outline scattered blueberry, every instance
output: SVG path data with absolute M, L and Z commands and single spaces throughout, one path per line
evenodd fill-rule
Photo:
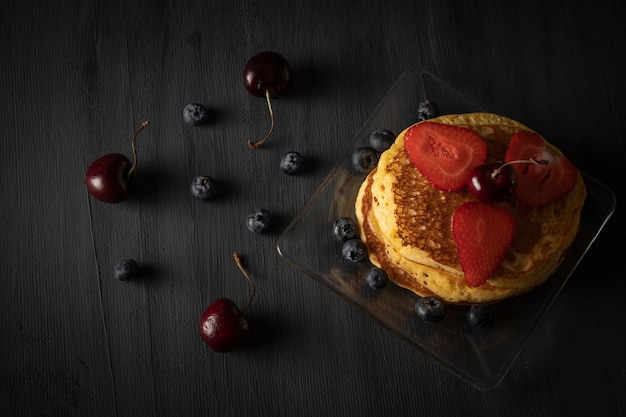
M 266 231 L 269 227 L 271 223 L 271 217 L 270 213 L 266 210 L 257 208 L 250 212 L 247 216 L 246 221 L 246 225 L 249 231 L 256 233 L 262 233 Z
M 183 111 L 183 118 L 186 123 L 190 125 L 199 125 L 205 123 L 208 119 L 208 113 L 205 107 L 197 103 L 196 103 L 186 105 Z
M 346 241 L 355 238 L 357 233 L 357 227 L 353 219 L 349 217 L 341 217 L 336 220 L 333 224 L 332 231 L 333 235 L 337 240 L 342 241 Z
M 116 263 L 114 270 L 115 278 L 121 281 L 129 281 L 136 277 L 140 273 L 140 268 L 138 264 L 135 260 L 131 259 L 127 259 Z
M 217 186 L 215 182 L 212 177 L 206 176 L 198 176 L 193 179 L 191 186 L 191 191 L 193 196 L 198 199 L 205 201 L 207 201 L 213 198 L 217 195 Z
M 395 134 L 389 130 L 385 129 L 375 130 L 370 136 L 369 139 L 370 146 L 378 152 L 383 152 L 391 147 L 394 142 L 396 138 Z
M 484 305 L 477 304 L 471 306 L 467 314 L 467 320 L 470 325 L 474 327 L 483 327 L 489 324 L 491 321 L 492 312 L 488 307 Z
M 369 286 L 373 289 L 378 290 L 383 288 L 387 285 L 389 280 L 387 274 L 385 270 L 378 267 L 373 267 L 365 274 L 365 279 Z
M 377 166 L 379 158 L 379 154 L 377 152 L 373 147 L 366 146 L 364 147 L 360 147 L 354 150 L 351 157 L 351 162 L 353 167 L 356 171 L 361 173 L 365 173 L 369 172 Z
M 366 258 L 367 254 L 367 247 L 364 242 L 358 239 L 354 238 L 343 243 L 342 250 L 342 254 L 345 259 L 351 262 L 359 262 Z
M 286 153 L 281 157 L 280 164 L 280 168 L 285 174 L 292 175 L 300 174 L 304 168 L 305 160 L 301 154 L 295 151 L 291 151 Z
M 415 311 L 420 319 L 427 322 L 436 323 L 440 321 L 445 317 L 446 313 L 446 308 L 444 302 L 440 299 L 436 297 L 432 296 L 427 296 L 419 299 L 416 303 L 415 307 Z
M 430 119 L 438 116 L 439 112 L 436 104 L 428 100 L 424 100 L 426 101 L 419 103 L 417 111 L 418 117 L 418 121 L 422 121 Z

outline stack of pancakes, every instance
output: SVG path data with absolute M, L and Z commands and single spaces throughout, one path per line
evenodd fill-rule
M 480 287 L 471 287 L 465 281 L 451 229 L 451 219 L 454 212 L 462 203 L 476 199 L 465 189 L 458 192 L 440 191 L 428 181 L 412 163 L 405 149 L 403 139 L 407 128 L 397 138 L 392 147 L 382 154 L 377 167 L 366 177 L 359 190 L 355 207 L 362 240 L 367 244 L 372 263 L 386 270 L 393 282 L 422 296 L 435 295 L 449 303 L 482 303 L 498 301 L 527 291 L 544 282 L 558 266 L 565 252 L 577 234 L 581 212 L 586 196 L 586 189 L 580 173 L 574 189 L 564 197 L 549 205 L 537 208 L 529 208 L 507 202 L 496 203 L 510 210 L 516 219 L 517 231 L 503 262 L 490 279 Z M 488 146 L 487 163 L 503 161 L 510 137 L 518 131 L 531 131 L 527 126 L 505 117 L 488 113 L 473 113 L 441 116 L 428 121 L 464 127 L 473 130 L 483 138 Z M 549 149 L 556 154 L 562 153 L 548 142 Z

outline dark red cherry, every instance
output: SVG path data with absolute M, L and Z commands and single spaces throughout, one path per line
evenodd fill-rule
M 135 142 L 137 134 L 150 123 L 148 121 L 144 121 L 134 134 L 131 141 L 133 156 L 133 165 L 126 156 L 118 153 L 113 153 L 105 155 L 93 161 L 87 169 L 85 179 L 85 184 L 89 193 L 97 199 L 104 202 L 111 203 L 118 203 L 126 199 L 129 194 L 129 186 L 130 178 L 137 164 L 137 156 L 135 148 Z
M 480 201 L 486 203 L 494 203 L 504 201 L 512 196 L 517 186 L 517 176 L 514 168 L 510 165 L 499 163 L 477 165 L 472 171 L 467 186 L 469 191 Z
M 245 316 L 245 314 L 251 304 L 255 294 L 255 287 L 252 280 L 242 265 L 238 254 L 234 252 L 233 257 L 237 265 L 248 281 L 252 289 L 252 293 L 244 309 L 240 310 L 234 302 L 227 298 L 221 298 L 214 301 L 206 308 L 201 317 L 198 327 L 199 332 L 202 338 L 211 349 L 217 352 L 228 352 L 244 346 L 249 342 L 251 332 L 249 323 Z
M 250 327 L 247 320 L 237 306 L 232 300 L 225 298 L 221 298 L 212 302 L 206 309 L 202 315 L 199 326 L 201 336 L 209 347 L 217 352 L 228 352 L 244 346 L 249 342 L 250 336 Z
M 131 167 L 131 163 L 127 157 L 118 153 L 111 153 L 103 156 L 95 160 L 87 169 L 85 181 L 88 190 L 93 196 L 99 200 L 110 203 L 118 203 L 126 199 L 129 193 L 129 171 Z
M 244 85 L 247 91 L 254 96 L 265 97 L 267 104 L 271 120 L 271 126 L 267 134 L 260 140 L 256 142 L 248 140 L 248 146 L 253 149 L 258 147 L 264 143 L 272 134 L 274 127 L 274 117 L 270 97 L 276 97 L 285 93 L 291 85 L 292 79 L 292 70 L 287 60 L 281 55 L 275 52 L 265 51 L 257 54 L 250 58 L 245 67 L 244 72 Z
M 266 97 L 267 92 L 274 97 L 284 94 L 290 87 L 292 80 L 292 70 L 287 60 L 281 55 L 275 52 L 269 51 L 265 51 L 257 54 L 250 58 L 245 67 L 244 72 L 244 85 L 247 91 L 251 94 L 260 97 Z

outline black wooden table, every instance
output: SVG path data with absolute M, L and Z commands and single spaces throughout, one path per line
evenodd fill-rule
M 355 2 L 230 1 L 87 1 L 41 2 L 28 0 L 2 5 L 0 19 L 1 232 L 0 247 L 0 416 L 58 416 L 411 415 L 624 415 L 626 409 L 625 279 L 618 265 L 625 251 L 623 200 L 626 126 L 625 3 L 617 1 L 575 3 L 535 1 L 513 2 L 417 1 Z M 618 201 L 616 213 L 527 342 L 501 385 L 485 393 L 472 387 L 280 258 L 275 245 L 283 230 L 300 211 L 392 84 L 405 70 L 425 69 L 488 109 L 524 122 L 561 148 L 580 169 L 613 189 Z M 227 297 L 243 306 L 251 291 L 231 257 L 236 250 L 256 284 L 256 296 L 247 316 L 255 329 L 250 347 L 225 354 L 211 352 L 198 335 L 197 324 L 202 311 L 214 298 Z M 260 149 L 250 150 L 245 141 L 260 139 L 270 126 L 266 102 L 245 92 L 242 76 L 247 59 L 263 49 L 281 52 L 293 66 L 294 83 L 288 94 L 272 102 L 277 125 L 271 138 Z M 92 199 L 84 187 L 85 170 L 94 158 L 116 151 L 131 156 L 130 136 L 144 119 L 151 123 L 137 138 L 138 162 L 131 199 L 115 206 Z M 210 174 L 223 188 L 220 197 L 206 203 L 195 199 L 188 190 L 193 176 Z M 281 154 L 295 149 L 313 163 L 303 175 L 287 176 L 278 169 Z M 113 265 L 125 258 L 135 258 L 147 272 L 143 278 L 125 283 L 113 279 Z M 275 216 L 272 230 L 254 235 L 245 226 L 246 213 L 259 206 Z M 181 118 L 185 104 L 205 104 L 212 116 L 205 126 L 189 126 Z

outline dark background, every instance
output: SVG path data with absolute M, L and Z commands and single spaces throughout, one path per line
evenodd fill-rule
M 623 214 L 626 117 L 624 1 L 577 2 L 559 1 L 196 1 L 8 1 L 0 9 L 1 240 L 0 247 L 0 416 L 42 416 L 429 415 L 624 415 L 626 408 L 625 282 L 620 260 L 625 251 Z M 282 230 L 304 205 L 385 93 L 404 70 L 425 68 L 492 111 L 523 121 L 562 149 L 579 168 L 609 186 L 618 196 L 616 213 L 525 346 L 502 385 L 486 393 L 469 386 L 279 258 L 274 245 Z M 202 311 L 214 298 L 229 297 L 243 306 L 250 291 L 230 256 L 238 250 L 258 286 L 249 317 L 256 330 L 252 346 L 224 355 L 208 350 L 195 327 Z M 266 147 L 251 152 L 244 141 L 261 137 L 270 125 L 264 100 L 247 94 L 242 83 L 243 66 L 251 55 L 266 49 L 278 51 L 291 62 L 296 82 L 289 95 L 274 102 L 277 127 Z M 135 197 L 117 206 L 91 199 L 82 183 L 87 165 L 97 157 L 114 151 L 130 155 L 130 136 L 145 119 L 152 123 L 138 138 L 139 165 L 134 179 Z M 192 177 L 206 173 L 228 187 L 225 196 L 208 204 L 193 199 L 188 189 Z M 246 213 L 254 207 L 265 207 L 278 218 L 272 232 L 254 236 L 243 226 Z M 278 170 L 280 154 L 295 149 L 315 162 L 308 174 L 291 178 Z M 151 272 L 147 278 L 126 284 L 113 280 L 113 265 L 124 258 L 134 258 Z M 206 127 L 190 127 L 182 121 L 182 108 L 193 101 L 205 104 L 214 116 Z

